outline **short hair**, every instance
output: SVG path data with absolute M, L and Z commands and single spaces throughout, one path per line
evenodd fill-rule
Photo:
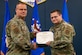
M 50 12 L 51 13 L 57 12 L 58 14 L 62 14 L 60 10 L 56 9 Z
M 22 4 L 28 5 L 26 3 L 22 2 L 19 1 L 16 5 L 16 9 L 17 7 L 17 5 Z

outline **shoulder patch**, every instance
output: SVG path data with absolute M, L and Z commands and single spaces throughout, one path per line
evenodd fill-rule
M 70 36 L 72 31 L 71 27 L 67 26 L 69 27 L 65 27 L 64 31 L 64 35 L 69 36 Z
M 19 27 L 18 29 L 17 25 L 11 25 L 11 31 L 12 31 L 17 34 L 18 32 L 19 34 Z

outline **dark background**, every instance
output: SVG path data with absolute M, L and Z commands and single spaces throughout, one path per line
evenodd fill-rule
M 69 19 L 71 24 L 74 25 L 76 33 L 76 36 L 74 38 L 74 43 L 73 43 L 75 50 L 77 54 L 78 55 L 82 55 L 82 41 L 81 43 L 82 39 L 82 25 L 81 24 L 82 20 L 81 16 L 82 18 L 82 0 L 68 0 L 67 5 L 68 9 Z M 39 5 L 38 4 L 38 8 L 40 19 L 42 30 L 42 31 L 47 30 L 51 27 L 49 26 L 52 26 L 52 23 L 51 23 L 49 14 L 51 10 L 56 9 L 58 9 L 62 10 L 63 4 L 63 0 L 47 0 L 47 1 Z M 5 4 L 4 0 L 0 0 L 0 44 L 1 42 L 2 33 L 3 27 L 4 18 L 5 8 Z M 14 15 L 15 13 L 15 5 L 17 4 L 18 0 L 9 0 L 9 6 L 11 15 L 11 19 Z M 26 18 L 26 22 L 29 28 L 30 31 L 31 20 L 32 18 L 32 12 L 33 8 L 29 6 L 28 7 L 28 14 Z M 50 55 L 49 52 L 50 54 L 49 50 L 50 52 L 49 47 L 45 47 L 46 50 L 45 50 L 47 53 L 47 55 Z M 0 46 L 1 48 L 1 44 Z

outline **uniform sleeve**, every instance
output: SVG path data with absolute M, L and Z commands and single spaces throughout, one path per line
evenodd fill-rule
M 54 33 L 55 31 L 54 30 L 54 26 L 53 26 L 48 30 L 51 31 Z
M 61 41 L 66 43 L 69 44 L 73 42 L 73 38 L 75 35 L 75 31 L 73 26 L 71 25 L 65 25 L 65 27 L 63 27 L 61 33 L 62 31 L 61 36 Z
M 75 31 L 73 27 L 73 26 L 66 24 L 68 25 L 62 25 L 60 32 L 61 30 L 61 36 L 60 34 L 59 40 L 52 42 L 51 41 L 51 46 L 55 48 L 59 48 L 60 49 L 65 47 L 69 45 L 70 44 L 72 44 L 73 40 L 73 36 L 75 36 Z
M 32 47 L 32 46 L 27 37 L 25 36 L 24 35 L 24 34 L 21 29 L 21 27 L 16 23 L 18 22 L 12 22 L 10 27 L 11 33 L 11 38 L 12 38 L 14 43 L 24 49 L 27 50 L 31 47 Z
M 30 36 L 31 40 L 35 38 L 34 34 L 31 32 L 30 31 Z

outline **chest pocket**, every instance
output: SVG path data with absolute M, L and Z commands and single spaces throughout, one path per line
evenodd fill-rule
M 55 28 L 55 33 L 54 34 L 55 38 L 54 36 L 55 40 L 59 40 L 61 37 L 62 33 L 61 32 L 61 28 Z
M 20 23 L 18 20 L 17 23 L 20 27 L 22 32 L 24 33 L 28 33 L 26 32 L 27 30 L 26 24 L 22 21 L 20 19 Z

